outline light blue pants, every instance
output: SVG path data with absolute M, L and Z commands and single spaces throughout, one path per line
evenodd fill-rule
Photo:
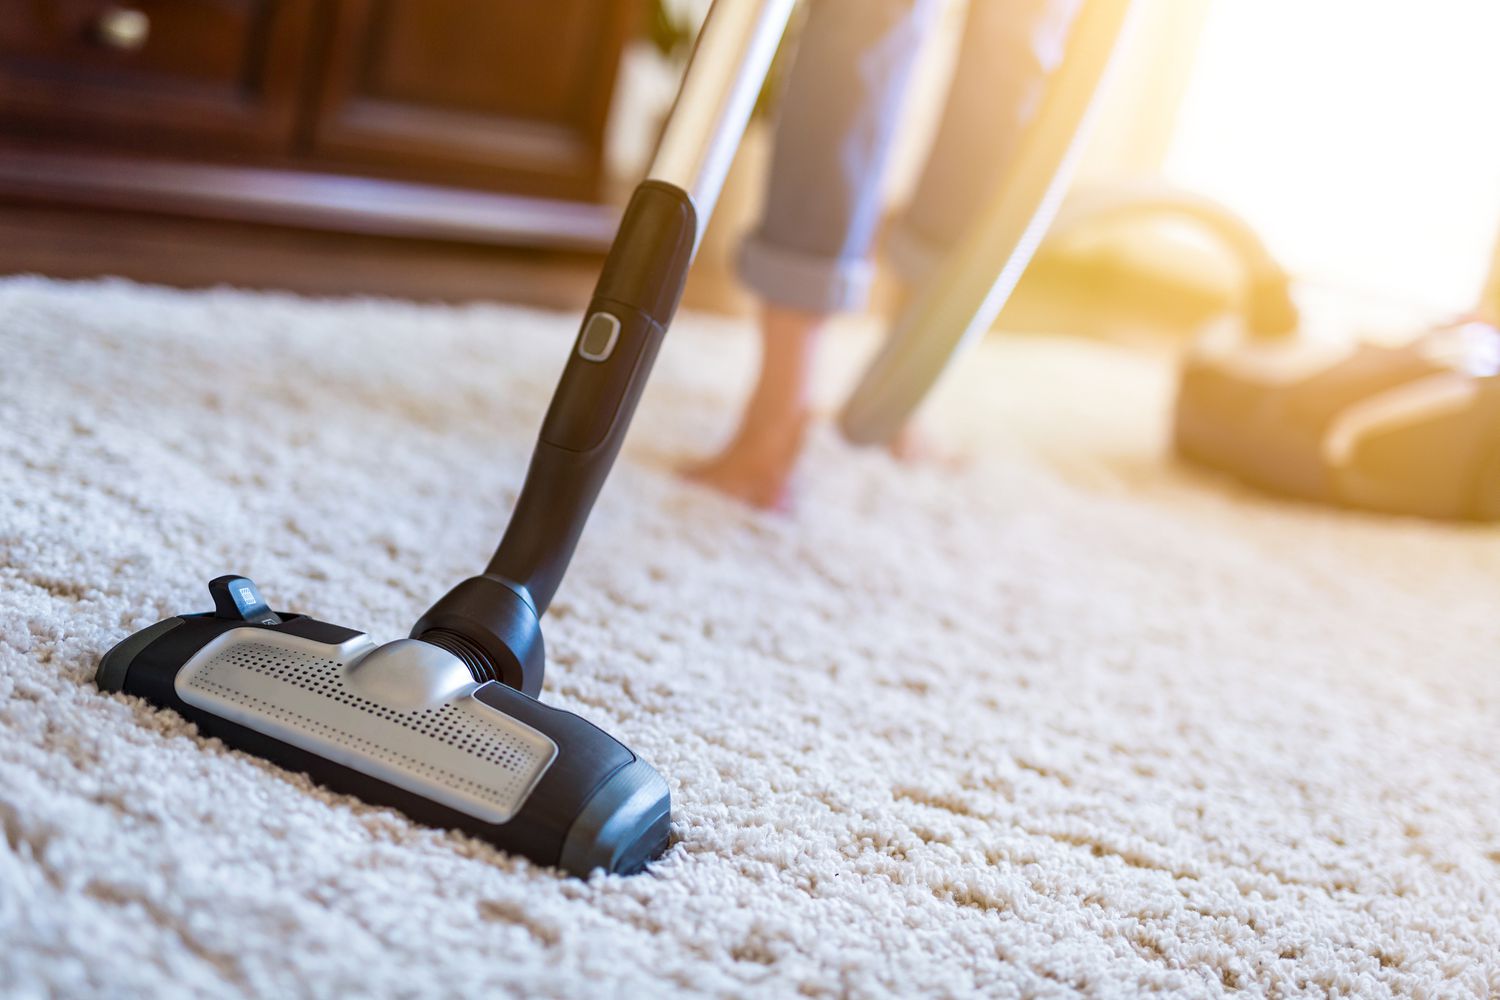
M 815 313 L 857 309 L 866 301 L 873 271 L 868 252 L 880 220 L 882 181 L 913 66 L 941 11 L 941 0 L 812 0 L 781 99 L 762 219 L 740 250 L 739 269 L 742 280 L 769 302 Z M 947 248 L 958 241 L 977 207 L 991 195 L 1041 97 L 1047 74 L 1062 58 L 1068 29 L 1082 0 L 971 0 L 954 77 L 936 137 L 911 202 L 890 233 L 890 258 L 904 279 L 912 283 L 923 281 Z

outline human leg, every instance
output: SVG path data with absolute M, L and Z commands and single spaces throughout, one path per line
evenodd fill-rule
M 784 510 L 789 504 L 788 481 L 802 447 L 810 417 L 809 391 L 819 332 L 827 316 L 764 303 L 761 318 L 762 349 L 759 374 L 732 441 L 716 456 L 686 471 L 690 477 L 759 508 Z
M 693 477 L 758 506 L 782 506 L 786 500 L 786 483 L 798 457 L 808 421 L 813 362 L 821 328 L 831 314 L 860 306 L 867 296 L 872 272 L 867 252 L 880 216 L 880 184 L 889 157 L 892 135 L 913 63 L 939 8 L 933 0 L 815 0 L 810 7 L 781 102 L 762 221 L 741 249 L 740 277 L 763 298 L 761 368 L 738 431 L 724 452 L 689 472 Z

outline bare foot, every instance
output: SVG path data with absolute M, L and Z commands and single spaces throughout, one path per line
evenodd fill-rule
M 809 394 L 813 354 L 825 316 L 767 304 L 762 315 L 762 355 L 759 375 L 734 440 L 717 457 L 683 471 L 690 478 L 761 509 L 790 509 L 789 482 L 804 442 L 811 412 Z
M 937 453 L 931 436 L 911 422 L 907 422 L 885 445 L 890 454 L 900 462 L 908 464 L 922 463 L 933 459 Z
M 809 420 L 805 412 L 775 423 L 748 422 L 725 449 L 715 457 L 684 469 L 686 477 L 761 509 L 786 511 L 792 507 L 790 481 L 803 445 Z
M 889 453 L 899 462 L 910 465 L 931 465 L 946 469 L 958 469 L 966 463 L 964 457 L 954 450 L 945 447 L 924 429 L 914 422 L 907 422 L 885 446 Z

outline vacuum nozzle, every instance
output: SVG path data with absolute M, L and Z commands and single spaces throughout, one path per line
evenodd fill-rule
M 635 872 L 666 849 L 671 801 L 665 780 L 625 746 L 577 715 L 548 706 L 498 680 L 475 680 L 470 664 L 442 645 L 410 638 L 379 645 L 364 633 L 284 612 L 248 620 L 223 608 L 219 612 L 171 617 L 125 639 L 103 656 L 97 676 L 99 687 L 140 695 L 195 722 L 205 734 L 309 776 L 329 788 L 400 809 L 421 822 L 467 831 L 502 848 L 581 876 L 599 868 L 612 873 Z

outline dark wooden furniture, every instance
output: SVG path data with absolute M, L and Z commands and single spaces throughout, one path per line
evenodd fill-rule
M 465 243 L 597 251 L 607 245 L 617 215 L 603 200 L 605 127 L 621 51 L 639 19 L 639 5 L 618 0 L 38 0 L 0 0 L 0 205 L 83 208 Z M 100 215 L 117 224 L 129 215 Z
M 221 158 L 226 154 L 274 154 L 291 152 L 316 5 L 309 0 L 221 2 L 214 0 L 140 0 L 125 5 L 93 0 L 0 0 L 0 125 L 6 136 L 72 141 L 85 150 L 149 151 Z
M 328 163 L 471 186 L 582 200 L 596 199 L 601 179 L 601 144 L 620 48 L 634 21 L 634 5 L 588 0 L 347 0 L 332 7 L 328 61 L 316 84 L 319 94 L 308 135 L 311 154 Z
M 37 273 L 60 278 L 90 278 L 107 275 L 187 287 L 232 286 L 320 295 L 364 294 L 456 302 L 492 300 L 577 311 L 586 306 L 601 267 L 598 253 L 511 247 L 444 240 L 353 235 L 340 232 L 191 218 L 160 213 L 126 212 L 26 203 L 0 203 L 0 274 Z

